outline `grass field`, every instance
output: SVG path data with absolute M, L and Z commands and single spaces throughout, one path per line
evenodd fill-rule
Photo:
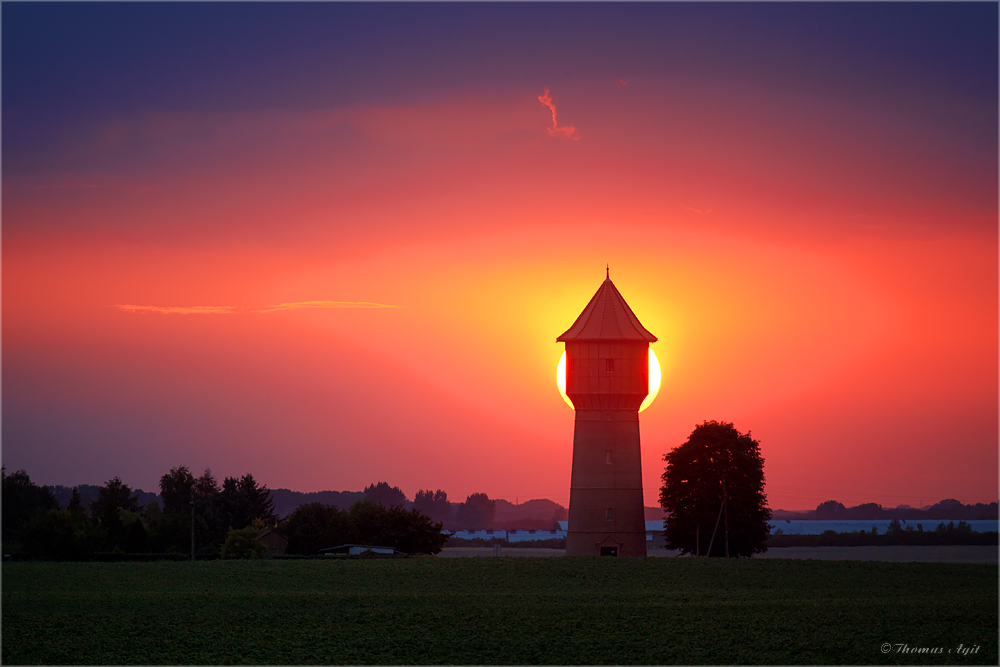
M 2 663 L 7 664 L 436 664 L 997 664 L 998 578 L 995 565 L 791 560 L 505 558 L 424 559 L 114 563 L 8 563 L 2 567 Z M 939 653 L 883 652 L 883 644 L 943 650 Z M 976 653 L 956 653 L 959 645 L 980 647 Z
M 754 558 L 783 559 L 851 560 L 868 561 L 901 562 L 976 563 L 998 563 L 998 550 L 996 546 L 960 545 L 940 546 L 873 546 L 851 547 L 794 547 L 772 548 L 762 554 L 756 554 Z M 521 557 L 565 556 L 565 549 L 504 547 L 501 552 L 502 556 Z M 443 557 L 494 557 L 495 551 L 488 547 L 447 547 L 438 556 Z M 680 556 L 680 551 L 661 548 L 648 548 L 647 555 L 651 557 L 664 557 L 671 558 Z

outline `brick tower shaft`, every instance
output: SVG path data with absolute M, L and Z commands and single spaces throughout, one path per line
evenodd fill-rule
M 575 407 L 574 443 L 567 543 L 567 555 L 646 556 L 638 409 L 648 392 L 648 345 L 657 338 L 644 329 L 608 277 L 573 326 L 556 340 L 566 343 L 566 393 Z
M 638 410 L 609 412 L 585 410 L 576 412 L 567 545 L 567 555 L 599 555 L 646 556 L 646 548 L 640 453 Z

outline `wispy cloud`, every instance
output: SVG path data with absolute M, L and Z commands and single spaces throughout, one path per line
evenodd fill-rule
M 544 94 L 537 98 L 540 102 L 551 110 L 553 124 L 553 128 L 546 128 L 550 136 L 567 138 L 575 141 L 581 138 L 575 134 L 577 129 L 573 126 L 559 126 L 557 120 L 557 112 L 555 104 L 549 94 L 549 89 L 545 89 Z
M 68 183 L 66 184 L 49 184 L 36 186 L 36 189 L 40 190 L 67 189 L 101 189 L 103 186 L 99 184 L 77 183 Z
M 271 312 L 311 308 L 334 309 L 347 308 L 362 309 L 397 308 L 400 306 L 369 302 L 337 301 L 305 301 L 303 302 L 290 302 L 273 305 L 266 308 L 254 311 L 255 312 Z
M 714 209 L 710 209 L 702 210 L 687 206 L 683 206 L 684 209 L 699 215 L 706 215 Z
M 166 314 L 228 314 L 236 310 L 236 306 L 153 306 L 122 304 L 116 304 L 115 307 L 127 312 L 146 312 Z
M 229 314 L 241 312 L 266 313 L 302 309 L 371 309 L 396 308 L 400 306 L 371 302 L 337 301 L 304 301 L 300 302 L 289 302 L 271 305 L 263 308 L 244 308 L 233 306 L 157 306 L 122 304 L 116 304 L 114 307 L 127 312 L 144 312 L 166 314 Z
M 617 83 L 616 82 L 616 87 L 623 87 L 627 85 L 631 80 L 631 76 L 627 79 L 619 79 Z

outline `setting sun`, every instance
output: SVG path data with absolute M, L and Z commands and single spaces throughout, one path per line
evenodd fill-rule
M 638 411 L 641 412 L 649 406 L 655 398 L 659 390 L 661 382 L 661 369 L 657 358 L 652 349 L 649 349 L 648 362 L 649 393 L 643 401 Z M 556 381 L 561 395 L 564 401 L 572 408 L 574 407 L 572 402 L 566 394 L 566 353 L 563 351 L 557 366 Z
M 648 349 L 648 369 L 649 393 L 640 405 L 639 412 L 645 410 L 653 401 L 658 393 L 661 382 L 661 369 L 657 358 L 652 349 Z

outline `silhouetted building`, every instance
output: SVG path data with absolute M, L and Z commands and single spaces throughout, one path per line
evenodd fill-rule
M 258 537 L 265 546 L 268 555 L 277 555 L 284 554 L 287 546 L 287 539 L 273 528 L 267 528 Z
M 566 555 L 601 555 L 646 556 L 646 537 L 643 502 L 638 411 L 648 392 L 648 345 L 658 339 L 643 327 L 608 276 L 570 329 L 556 339 L 566 347 L 566 393 L 575 407 L 575 427 Z

